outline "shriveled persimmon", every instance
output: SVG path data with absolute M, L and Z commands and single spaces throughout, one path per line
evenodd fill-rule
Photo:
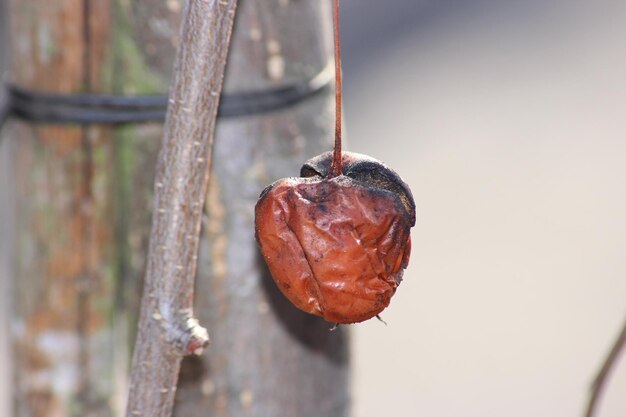
M 338 2 L 334 0 L 336 95 L 335 147 L 333 152 L 328 152 L 311 159 L 303 165 L 300 176 L 278 180 L 263 191 L 255 208 L 256 237 L 264 258 L 275 281 L 282 292 L 295 306 L 306 312 L 320 316 L 332 323 L 352 323 L 364 321 L 377 315 L 388 306 L 408 264 L 411 247 L 410 230 L 415 223 L 415 205 L 410 189 L 400 176 L 381 162 L 365 155 L 341 152 L 341 75 Z
M 286 297 L 297 307 L 306 312 L 318 315 L 333 323 L 351 323 L 363 321 L 375 316 L 387 307 L 400 282 L 410 254 L 410 228 L 415 224 L 415 206 L 409 189 L 397 174 L 378 161 L 363 155 L 343 153 L 343 175 L 326 178 L 333 154 L 329 152 L 307 162 L 302 168 L 301 177 L 281 179 L 264 190 L 256 207 L 256 234 L 261 250 L 276 283 Z

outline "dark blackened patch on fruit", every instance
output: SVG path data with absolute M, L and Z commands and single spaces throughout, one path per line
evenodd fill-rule
M 301 168 L 301 177 L 308 177 L 317 176 L 326 177 L 328 174 L 332 160 L 333 152 L 325 152 L 306 161 Z
M 269 185 L 263 189 L 261 193 L 260 192 L 259 200 L 261 200 L 270 192 L 274 185 L 275 184 L 271 184 Z
M 410 225 L 414 227 L 416 206 L 411 192 L 408 186 L 397 173 L 380 161 L 365 155 L 348 152 L 344 152 L 342 159 L 342 173 L 346 176 L 366 187 L 379 189 L 389 191 L 397 195 L 403 207 L 409 218 Z M 301 168 L 301 177 L 326 177 L 329 173 L 332 162 L 333 152 L 326 152 L 308 160 Z
M 373 202 L 383 200 L 387 202 L 393 201 L 394 205 L 393 209 L 398 210 L 398 212 L 405 212 L 407 215 L 401 218 L 404 225 L 409 228 L 413 226 L 415 221 L 414 212 L 413 213 L 413 218 L 407 210 L 401 197 L 396 192 L 383 188 L 372 186 L 349 177 L 345 177 L 352 181 L 355 187 L 359 187 L 359 191 L 358 195 L 360 199 L 364 201 L 368 200 Z M 370 207 L 370 212 L 377 220 L 386 215 L 386 211 L 392 207 L 384 207 L 373 203 Z
M 306 178 L 317 177 L 322 177 L 322 174 L 316 170 L 314 166 L 313 166 L 306 163 L 301 167 L 300 173 L 300 177 Z
M 407 184 L 403 182 L 399 175 L 381 163 L 368 160 L 361 160 L 347 166 L 345 170 L 345 175 L 366 186 L 373 187 L 391 192 L 398 196 L 404 209 L 409 216 L 411 226 L 415 225 L 415 203 L 411 192 Z

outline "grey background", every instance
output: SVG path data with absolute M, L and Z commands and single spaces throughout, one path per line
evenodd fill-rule
M 396 417 L 581 416 L 592 378 L 626 317 L 626 80 L 626 1 L 526 0 L 387 2 L 344 0 L 343 5 L 356 14 L 344 13 L 346 97 L 345 110 L 351 149 L 376 156 L 396 168 L 411 186 L 418 206 L 411 264 L 390 308 L 382 314 L 389 326 L 372 321 L 355 327 L 355 417 L 391 415 Z M 599 412 L 603 416 L 625 416 L 626 365 L 622 359 Z
M 580 416 L 591 380 L 626 315 L 626 140 L 626 45 L 626 3 L 622 0 L 525 0 L 344 0 L 342 4 L 346 126 L 351 150 L 370 154 L 392 165 L 410 184 L 418 204 L 418 223 L 414 230 L 412 262 L 390 308 L 383 315 L 389 326 L 372 321 L 354 327 L 354 416 L 359 417 L 390 415 L 397 417 Z M 626 367 L 621 362 L 600 410 L 605 417 L 625 415 Z M 6 403 L 6 389 L 0 389 L 0 403 Z

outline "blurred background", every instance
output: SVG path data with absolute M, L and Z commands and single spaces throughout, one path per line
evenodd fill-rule
M 344 7 L 346 123 L 352 150 L 374 155 L 397 169 L 411 185 L 418 206 L 418 220 L 413 235 L 413 260 L 391 306 L 383 315 L 389 326 L 372 321 L 355 327 L 355 416 L 581 416 L 591 380 L 626 318 L 626 51 L 626 1 L 542 0 L 389 1 L 345 0 Z M 626 416 L 626 364 L 620 364 L 600 410 L 602 416 Z
M 346 126 L 350 150 L 369 154 L 393 166 L 411 186 L 418 206 L 418 222 L 414 229 L 412 261 L 391 307 L 382 314 L 388 326 L 374 320 L 352 327 L 354 417 L 546 416 L 553 417 L 582 415 L 591 381 L 626 319 L 626 49 L 626 3 L 622 0 L 385 0 L 343 0 L 342 9 Z M 620 363 L 600 408 L 602 417 L 626 416 L 626 364 Z M 7 405 L 6 387 L 0 387 L 0 416 Z M 6 360 L 4 355 L 0 369 L 6 385 Z M 0 69 L 7 64 L 0 52 Z M 0 350 L 7 350 L 2 336 Z
M 8 417 L 10 408 L 10 392 L 9 388 L 10 382 L 10 371 L 8 353 L 8 339 L 7 318 L 9 311 L 8 306 L 0 301 L 0 415 Z M 4 293 L 8 291 L 8 280 L 4 278 L 9 276 L 8 265 L 8 248 L 9 246 L 3 236 L 7 236 L 8 229 L 6 220 L 9 216 L 6 212 L 7 204 L 0 204 L 0 291 Z M 7 25 L 5 0 L 0 0 L 0 83 L 4 80 L 5 72 L 8 67 L 6 46 L 7 42 Z M 8 185 L 7 179 L 0 176 L 0 202 L 4 201 L 6 194 L 4 191 Z M 0 140 L 0 164 L 6 163 L 6 152 L 3 152 L 2 143 Z M 4 99 L 4 89 L 0 87 L 0 107 Z

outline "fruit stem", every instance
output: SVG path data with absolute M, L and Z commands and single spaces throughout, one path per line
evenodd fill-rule
M 335 82 L 336 117 L 335 124 L 335 141 L 334 146 L 333 159 L 329 173 L 330 178 L 337 176 L 342 175 L 342 88 L 341 54 L 340 37 L 339 10 L 339 0 L 333 0 L 333 16 L 334 36 L 335 68 Z

